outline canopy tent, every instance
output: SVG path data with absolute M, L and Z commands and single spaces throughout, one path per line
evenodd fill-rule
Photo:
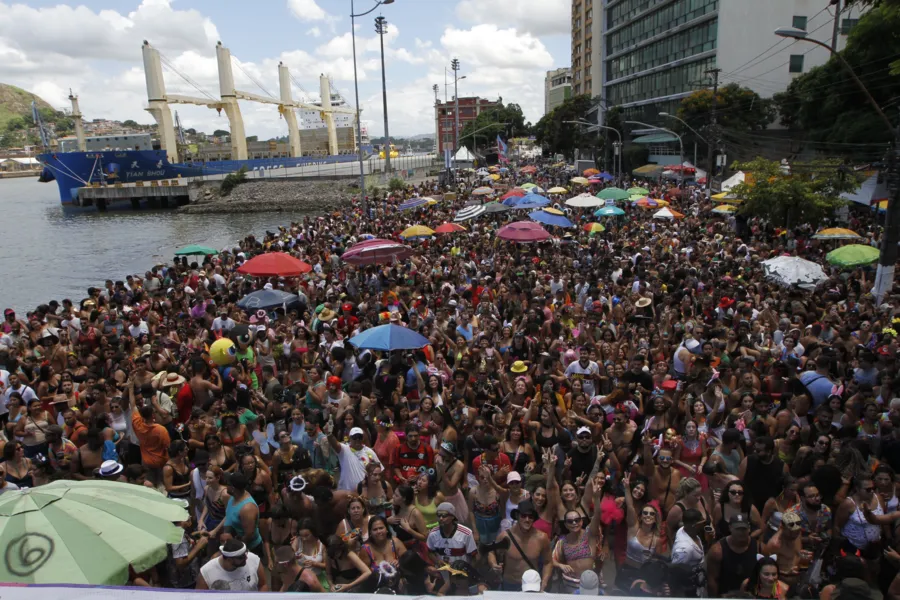
M 476 157 L 465 147 L 461 147 L 457 152 L 454 157 L 454 161 L 462 161 L 469 162 L 474 161 Z
M 745 182 L 745 175 L 743 171 L 739 171 L 721 183 L 721 192 L 726 192 L 730 190 L 734 187 Z
M 880 184 L 878 181 L 878 174 L 876 173 L 869 176 L 854 193 L 846 192 L 841 194 L 842 199 L 867 206 L 871 206 L 888 199 L 890 194 L 887 188 L 886 178 Z

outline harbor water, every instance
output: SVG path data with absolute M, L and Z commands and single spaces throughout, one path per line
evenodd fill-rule
M 56 183 L 40 183 L 34 178 L 0 179 L 0 308 L 13 307 L 21 315 L 42 303 L 69 298 L 76 302 L 86 297 L 89 285 L 101 287 L 106 279 L 123 280 L 129 274 L 143 273 L 156 264 L 170 261 L 177 247 L 195 243 L 222 249 L 250 234 L 260 235 L 302 217 L 307 213 L 197 214 L 180 214 L 176 211 L 112 212 L 108 213 L 74 213 L 62 210 Z

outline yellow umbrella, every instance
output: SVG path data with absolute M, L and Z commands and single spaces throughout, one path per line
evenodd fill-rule
M 590 234 L 599 233 L 605 231 L 605 227 L 599 223 L 590 223 L 585 225 L 583 229 Z
M 438 203 L 438 201 L 433 198 L 429 197 L 425 197 L 426 203 L 428 205 L 434 205 Z
M 732 205 L 723 204 L 713 208 L 711 212 L 719 214 L 729 214 L 737 211 L 737 207 Z
M 731 204 L 741 204 L 744 200 L 728 192 L 723 192 L 718 194 L 711 196 L 712 199 L 721 202 Z
M 500 178 L 501 178 L 499 174 L 492 174 L 491 173 L 490 178 L 495 181 L 500 180 Z
M 566 214 L 565 213 L 557 209 L 553 208 L 543 208 L 542 210 L 547 213 L 560 216 L 564 216 Z
M 549 188 L 548 193 L 554 194 L 558 194 L 567 193 L 568 191 L 566 188 L 562 187 L 554 187 L 550 189 Z
M 813 237 L 813 239 L 837 240 L 860 239 L 862 236 L 851 230 L 843 228 L 829 228 L 818 231 Z
M 406 239 L 422 237 L 429 237 L 435 234 L 434 230 L 422 225 L 416 225 L 408 228 L 401 233 L 400 236 Z
M 499 172 L 499 167 L 495 166 L 490 166 L 488 169 L 489 172 Z
M 589 182 L 587 178 L 578 176 L 580 177 L 575 177 L 570 180 L 573 183 L 583 185 L 587 185 Z

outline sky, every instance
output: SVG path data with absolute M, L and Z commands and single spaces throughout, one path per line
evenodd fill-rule
M 329 75 L 338 91 L 355 106 L 350 1 L 359 15 L 376 6 L 376 0 L 182 0 L 86 0 L 82 2 L 31 0 L 21 4 L 0 0 L 0 80 L 36 93 L 57 108 L 67 108 L 69 88 L 78 96 L 85 119 L 103 118 L 150 123 L 140 45 L 146 39 L 164 56 L 164 76 L 168 93 L 202 96 L 193 84 L 215 97 L 219 96 L 215 46 L 219 40 L 232 51 L 236 88 L 263 96 L 278 95 L 278 62 L 288 65 L 297 84 L 292 91 L 296 98 L 318 99 L 319 74 Z M 460 62 L 459 97 L 474 95 L 521 104 L 527 120 L 535 122 L 542 116 L 545 71 L 570 65 L 570 0 L 397 0 L 356 19 L 357 64 L 362 118 L 373 137 L 384 135 L 379 39 L 374 30 L 374 17 L 383 15 L 390 26 L 384 38 L 389 127 L 392 137 L 434 133 L 434 84 L 439 85 L 439 99 L 444 100 L 445 68 L 455 56 Z M 246 133 L 263 139 L 286 135 L 287 128 L 274 105 L 241 101 Z M 228 128 L 228 118 L 207 107 L 175 105 L 184 127 L 209 132 Z M 451 71 L 446 95 L 453 96 Z

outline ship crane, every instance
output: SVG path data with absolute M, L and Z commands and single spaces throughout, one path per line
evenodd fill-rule
M 224 112 L 229 120 L 231 136 L 231 156 L 233 160 L 246 160 L 248 155 L 245 131 L 238 100 L 243 100 L 276 105 L 288 124 L 290 152 L 292 157 L 301 157 L 299 129 L 294 111 L 299 108 L 320 111 L 327 125 L 330 154 L 338 154 L 337 136 L 332 113 L 356 114 L 354 110 L 347 107 L 331 107 L 330 82 L 325 75 L 320 75 L 320 90 L 322 97 L 322 106 L 294 101 L 291 91 L 288 67 L 279 62 L 279 84 L 280 98 L 276 99 L 235 89 L 230 51 L 218 41 L 216 50 L 220 89 L 220 99 L 167 94 L 163 78 L 160 53 L 145 40 L 142 48 L 149 103 L 148 111 L 154 116 L 159 128 L 160 142 L 171 163 L 179 162 L 174 125 L 169 104 L 189 104 L 209 107 Z

